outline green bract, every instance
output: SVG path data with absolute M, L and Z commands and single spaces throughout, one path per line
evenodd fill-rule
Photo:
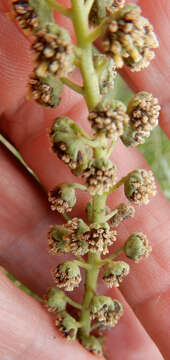
M 45 26 L 50 23 L 54 23 L 54 22 L 52 14 L 52 10 L 50 6 L 49 6 L 47 1 L 45 0 L 41 0 L 41 2 L 38 0 L 27 0 L 28 4 L 30 4 L 31 7 L 35 9 L 35 13 L 37 14 L 39 23 L 39 27 L 40 29 L 44 29 Z
M 139 204 L 140 205 L 141 203 L 148 204 L 149 200 L 149 195 L 151 196 L 155 196 L 156 194 L 156 189 L 155 180 L 152 171 L 148 171 L 144 169 L 139 169 L 131 172 L 127 177 L 124 184 L 124 191 L 126 196 L 129 201 L 133 202 L 138 205 Z
M 67 302 L 67 298 L 64 292 L 63 291 L 53 287 L 49 288 L 46 298 L 46 303 L 49 311 L 53 311 L 60 312 L 64 310 L 65 310 Z
M 118 287 L 121 282 L 123 281 L 124 277 L 128 275 L 130 268 L 128 264 L 126 262 L 122 261 L 113 261 L 115 262 L 111 262 L 104 267 L 103 272 L 103 279 L 106 283 L 108 287 L 112 287 L 113 286 Z
M 53 108 L 59 105 L 61 99 L 61 95 L 63 90 L 63 85 L 59 78 L 53 76 L 49 73 L 46 78 L 38 77 L 37 76 L 33 74 L 30 78 L 29 83 L 29 87 L 33 97 L 36 102 L 44 106 Z
M 51 227 L 48 234 L 48 238 L 49 252 L 52 254 L 57 254 L 66 253 L 70 251 L 69 240 L 69 231 L 65 226 L 61 225 L 53 225 L 55 226 L 51 226 Z
M 116 77 L 117 73 L 115 70 L 115 65 L 113 59 L 109 58 L 105 55 L 99 54 L 95 54 L 94 57 L 94 65 L 97 72 L 98 77 L 99 81 L 100 91 L 102 95 L 104 95 L 108 94 L 111 89 L 114 88 L 114 81 Z
M 138 232 L 136 232 L 129 236 L 129 237 L 124 246 L 124 250 L 127 257 L 128 257 L 136 262 L 137 262 L 143 258 L 148 256 L 152 249 L 148 242 L 146 235 L 143 235 L 145 234 Z
M 62 214 L 70 212 L 75 204 L 76 204 L 76 198 L 75 187 L 71 184 L 64 183 L 57 186 L 52 190 L 50 191 L 48 195 L 49 201 L 51 204 L 51 208 L 52 210 L 56 210 Z
M 88 350 L 94 354 L 98 355 L 102 355 L 102 346 L 100 341 L 94 336 L 85 336 L 80 339 L 82 345 Z
M 55 120 L 52 129 L 50 133 L 50 137 L 52 141 L 52 147 L 53 151 L 57 153 L 58 157 L 64 161 L 71 169 L 72 172 L 76 175 L 80 175 L 87 167 L 90 160 L 92 156 L 92 150 L 86 143 L 83 137 L 79 135 L 77 131 L 74 127 L 74 122 L 70 119 L 66 117 L 60 117 Z
M 74 341 L 76 337 L 79 325 L 79 323 L 71 316 L 66 312 L 64 311 L 59 314 L 58 315 L 56 322 L 56 325 L 62 333 L 64 337 L 66 337 L 68 341 Z

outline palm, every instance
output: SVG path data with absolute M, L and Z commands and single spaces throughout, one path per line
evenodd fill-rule
M 148 206 L 137 209 L 135 218 L 120 226 L 119 233 L 119 241 L 126 239 L 128 234 L 134 231 L 141 231 L 147 234 L 153 244 L 153 252 L 149 259 L 131 269 L 131 274 L 121 287 L 121 293 L 112 289 L 110 293 L 123 301 L 125 310 L 124 315 L 117 327 L 109 332 L 106 348 L 106 354 L 110 360 L 118 357 L 123 360 L 142 359 L 163 359 L 162 354 L 166 360 L 169 356 L 167 335 L 170 331 L 169 315 L 170 307 L 170 294 L 168 274 L 170 259 L 168 251 L 168 203 L 160 191 L 157 196 Z M 86 109 L 81 97 L 65 90 L 62 102 L 56 110 L 52 111 L 43 110 L 32 101 L 25 100 L 26 86 L 27 79 L 32 69 L 28 40 L 20 33 L 16 25 L 8 20 L 4 12 L 9 10 L 5 0 L 1 0 L 1 47 L 2 51 L 1 68 L 0 108 L 2 113 L 1 130 L 6 134 L 19 150 L 26 161 L 32 168 L 38 176 L 46 191 L 59 182 L 69 180 L 73 177 L 65 166 L 50 152 L 47 135 L 47 131 L 56 115 L 65 114 L 81 124 L 86 116 Z M 1 212 L 0 226 L 1 230 L 0 255 L 1 264 L 9 270 L 32 290 L 41 295 L 45 293 L 46 289 L 51 283 L 50 269 L 56 262 L 56 258 L 48 255 L 44 238 L 50 224 L 57 221 L 56 217 L 49 212 L 45 195 L 41 189 L 1 146 L 0 159 L 1 174 L 0 178 Z M 8 356 L 13 360 L 18 360 L 24 356 L 25 360 L 38 359 L 90 359 L 94 358 L 84 350 L 78 343 L 68 344 L 57 334 L 50 317 L 41 305 L 35 300 L 19 290 L 1 272 L 0 315 L 1 322 L 0 343 L 0 351 L 1 359 L 5 360 Z M 167 99 L 168 95 L 168 63 L 166 37 L 169 32 L 167 20 L 167 16 L 170 6 L 167 1 L 153 0 L 148 3 L 144 0 L 139 2 L 147 12 L 152 17 L 162 42 L 157 58 L 149 69 L 131 77 L 128 72 L 126 75 L 135 88 L 150 90 L 155 95 L 159 97 L 164 107 L 161 120 L 163 128 L 168 132 L 168 126 L 166 116 L 168 109 Z M 136 168 L 146 167 L 145 161 L 137 150 L 128 150 L 118 143 L 113 157 L 118 167 L 120 176 Z M 115 204 L 123 198 L 122 192 L 118 192 L 111 200 Z M 79 205 L 75 212 L 80 215 L 82 204 L 86 199 L 81 197 Z M 165 36 L 159 32 L 160 22 L 164 24 Z M 155 12 L 152 7 L 153 16 L 150 9 L 151 4 L 157 6 Z M 63 18 L 59 17 L 58 21 L 62 24 Z

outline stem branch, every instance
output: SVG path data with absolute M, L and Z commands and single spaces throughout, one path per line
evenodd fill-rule
M 55 10 L 56 10 L 65 16 L 71 18 L 72 16 L 72 11 L 71 9 L 67 9 L 55 0 L 47 0 L 47 3 Z
M 85 5 L 83 0 L 72 0 L 72 15 L 73 23 L 77 39 L 78 46 L 81 50 L 80 65 L 80 70 L 83 78 L 84 92 L 84 96 L 89 110 L 93 109 L 97 104 L 100 100 L 100 93 L 97 74 L 94 68 L 93 60 L 92 45 L 89 40 L 88 16 L 86 9 L 86 5 Z
M 82 96 L 84 92 L 82 87 L 81 87 L 67 78 L 61 78 L 61 81 L 70 88 L 76 92 L 81 94 Z
M 85 6 L 86 8 L 87 14 L 89 14 L 91 9 L 94 2 L 94 0 L 86 0 Z
M 116 190 L 122 185 L 124 184 L 128 177 L 129 176 L 126 176 L 124 177 L 111 188 L 107 194 L 110 194 Z

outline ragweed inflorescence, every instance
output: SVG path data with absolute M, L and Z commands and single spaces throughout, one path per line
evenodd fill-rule
M 125 146 L 136 146 L 144 142 L 158 123 L 160 107 L 156 98 L 146 91 L 140 92 L 133 97 L 127 106 L 121 100 L 113 98 L 117 69 L 125 65 L 132 71 L 139 71 L 148 66 L 154 55 L 154 50 L 159 44 L 150 21 L 141 15 L 141 9 L 133 4 L 125 4 L 125 0 L 71 0 L 71 8 L 66 8 L 54 0 L 11 0 L 16 20 L 31 38 L 34 68 L 29 80 L 29 92 L 39 105 L 54 108 L 59 104 L 64 84 L 83 96 L 88 108 L 87 120 L 91 126 L 91 136 L 69 117 L 61 116 L 55 119 L 49 133 L 51 149 L 75 176 L 83 178 L 80 182 L 57 184 L 48 194 L 51 210 L 57 212 L 65 218 L 64 224 L 51 226 L 48 233 L 48 250 L 51 255 L 71 254 L 73 258 L 58 264 L 51 272 L 56 287 L 49 288 L 44 302 L 48 310 L 56 314 L 56 326 L 69 341 L 77 338 L 86 349 L 95 354 L 102 354 L 102 332 L 116 325 L 123 313 L 123 307 L 119 300 L 97 294 L 98 276 L 101 268 L 103 281 L 109 287 L 118 287 L 130 271 L 130 266 L 127 262 L 115 259 L 122 251 L 130 259 L 137 262 L 150 254 L 151 248 L 146 235 L 137 231 L 130 235 L 124 245 L 114 252 L 104 257 L 117 241 L 117 227 L 125 220 L 135 215 L 135 210 L 132 204 L 139 205 L 149 203 L 149 197 L 157 194 L 153 173 L 144 169 L 135 169 L 117 182 L 117 166 L 109 159 L 115 144 L 120 139 Z M 53 15 L 54 8 L 72 21 L 77 43 L 73 43 L 67 31 L 56 24 Z M 78 200 L 77 189 L 85 191 L 91 198 L 85 206 L 86 217 L 83 219 L 77 215 L 72 216 L 72 210 Z M 122 202 L 111 210 L 106 206 L 107 197 L 123 184 L 124 194 L 128 201 Z M 62 290 L 72 291 L 84 280 L 84 295 L 82 305 L 74 301 Z M 75 83 L 68 76 L 77 66 L 82 76 L 82 85 Z M 93 43 L 99 36 L 102 40 L 103 50 L 102 55 L 94 49 Z M 77 308 L 76 319 L 73 314 L 73 307 Z M 85 281 L 81 273 L 81 268 L 85 273 Z

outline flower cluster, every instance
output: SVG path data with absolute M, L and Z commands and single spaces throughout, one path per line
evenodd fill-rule
M 98 158 L 90 161 L 87 168 L 83 173 L 82 176 L 84 181 L 90 194 L 93 195 L 99 194 L 100 195 L 104 193 L 104 192 L 108 192 L 112 186 L 116 183 L 117 176 L 116 175 L 116 168 L 110 160 L 107 160 L 102 158 Z
M 56 107 L 60 102 L 61 98 L 62 88 L 63 90 L 62 83 L 58 78 L 55 78 L 49 74 L 45 79 L 41 77 L 34 74 L 32 74 L 29 81 L 29 88 L 34 99 L 38 104 L 52 108 Z
M 126 262 L 122 261 L 115 261 L 108 264 L 106 265 L 103 270 L 103 279 L 106 283 L 106 285 L 110 288 L 114 286 L 115 287 L 119 287 L 119 285 L 124 279 L 124 277 L 128 275 L 130 270 L 129 266 Z
M 54 21 L 52 15 L 52 11 L 46 0 L 41 0 L 41 5 L 39 4 L 39 0 L 10 0 L 12 1 L 12 5 L 16 20 L 17 20 L 19 24 L 22 29 L 29 32 L 31 36 L 34 36 L 37 32 L 38 31 L 44 28 L 49 23 L 54 23 Z
M 130 202 L 133 202 L 138 205 L 142 204 L 148 204 L 149 200 L 149 195 L 151 196 L 155 196 L 156 194 L 156 186 L 154 177 L 152 171 L 148 171 L 144 169 L 137 169 L 139 170 L 135 170 L 130 173 L 129 174 L 126 181 L 125 182 L 124 187 L 124 191 L 127 198 Z
M 95 355 L 100 355 L 101 357 L 102 353 L 102 345 L 100 341 L 94 336 L 84 336 L 80 338 L 80 341 L 83 346 L 90 352 Z
M 35 40 L 32 45 L 32 48 L 34 52 L 34 56 L 36 63 L 35 73 L 39 77 L 45 77 L 49 74 L 56 75 L 59 77 L 63 77 L 73 70 L 73 46 L 71 42 L 70 38 L 66 30 L 64 30 L 55 24 L 50 24 L 43 30 L 37 32 Z
M 108 55 L 113 57 L 117 68 L 121 68 L 125 64 L 130 67 L 131 71 L 139 71 L 144 68 L 148 66 L 150 62 L 154 57 L 154 52 L 151 50 L 158 47 L 158 41 L 154 32 L 152 26 L 148 20 L 141 15 L 141 9 L 137 6 L 133 4 L 128 4 L 117 12 L 116 11 L 115 17 L 106 27 L 105 33 L 103 37 L 103 49 Z
M 45 297 L 45 306 L 47 307 L 49 312 L 60 312 L 65 310 L 67 302 L 67 299 L 65 293 L 61 290 L 54 287 L 50 287 L 52 288 L 49 288 L 46 296 Z
M 109 104 L 105 102 L 100 103 L 95 109 L 89 113 L 89 117 L 88 118 L 91 123 L 91 125 L 95 135 L 105 134 L 106 137 L 111 139 L 113 140 L 117 140 L 119 136 L 123 135 L 125 125 L 127 125 L 129 121 L 129 118 L 126 112 L 126 108 L 124 104 L 118 101 L 115 101 L 111 103 L 113 104 Z
M 97 321 L 101 326 L 108 327 L 114 327 L 117 323 L 123 313 L 123 309 L 121 303 L 117 300 L 113 300 L 109 297 L 103 296 L 95 296 L 92 301 L 90 305 L 90 311 L 91 319 Z
M 48 199 L 51 205 L 51 209 L 54 211 L 56 210 L 60 213 L 62 214 L 71 212 L 72 209 L 76 202 L 76 197 L 75 190 L 73 186 L 68 184 L 60 184 L 62 185 L 58 185 L 52 190 L 48 193 Z
M 66 312 L 64 311 L 57 314 L 56 325 L 56 326 L 65 338 L 69 341 L 74 341 L 76 338 L 77 333 L 79 325 L 77 321 L 71 316 Z
M 103 253 L 104 255 L 108 253 L 108 246 L 111 246 L 116 240 L 116 236 L 117 232 L 114 230 L 110 230 L 109 226 L 105 224 L 100 224 L 102 225 L 97 224 L 93 223 L 95 224 L 90 225 L 90 231 L 84 233 L 81 237 L 88 245 L 88 248 L 90 252 L 95 253 Z
M 81 255 L 85 255 L 88 251 L 88 244 L 83 235 L 85 233 L 89 230 L 89 227 L 85 224 L 83 220 L 78 218 L 72 218 L 74 219 L 68 221 L 65 225 L 57 225 L 51 226 L 49 231 L 48 234 L 48 239 L 49 253 L 54 255 L 64 253 L 71 252 L 77 256 Z
M 78 287 L 81 281 L 81 276 L 79 267 L 76 263 L 72 261 L 69 261 L 58 265 L 57 267 L 52 270 L 52 275 L 54 280 L 56 284 L 59 288 L 63 288 L 68 291 L 72 291 L 75 287 Z
M 89 16 L 89 22 L 91 26 L 94 26 L 101 23 L 107 16 L 112 14 L 115 10 L 122 8 L 124 6 L 125 0 L 94 0 L 94 2 L 91 10 Z
M 121 203 L 115 210 L 115 214 L 111 217 L 110 221 L 112 226 L 116 227 L 123 221 L 131 217 L 134 217 L 135 213 L 135 210 L 133 206 L 132 206 L 128 203 Z
M 13 0 L 12 5 L 13 3 L 13 7 L 15 14 L 15 16 L 18 22 L 22 29 L 26 30 L 36 31 L 39 27 L 39 21 L 37 12 L 36 12 L 34 7 L 31 6 L 31 2 L 27 0 L 17 1 L 19 0 Z
M 74 127 L 75 122 L 66 117 L 60 117 L 55 120 L 52 128 L 50 133 L 50 137 L 52 144 L 52 149 L 64 163 L 68 165 L 71 170 L 75 175 L 79 175 L 86 169 L 91 158 L 93 153 L 91 147 L 87 145 L 84 139 L 78 132 Z
M 127 257 L 128 257 L 136 262 L 138 262 L 144 258 L 145 258 L 151 253 L 152 249 L 152 247 L 150 246 L 146 235 L 140 232 L 136 232 L 129 236 L 129 237 L 125 243 L 124 248 L 125 253 Z
M 127 112 L 129 116 L 130 120 L 125 129 L 123 136 L 121 138 L 123 142 L 126 146 L 130 145 L 135 146 L 139 144 L 143 144 L 145 141 L 145 139 L 149 137 L 152 130 L 158 125 L 158 121 L 160 109 L 160 105 L 158 103 L 158 99 L 153 97 L 152 94 L 143 91 L 138 93 L 133 97 L 128 106 Z

